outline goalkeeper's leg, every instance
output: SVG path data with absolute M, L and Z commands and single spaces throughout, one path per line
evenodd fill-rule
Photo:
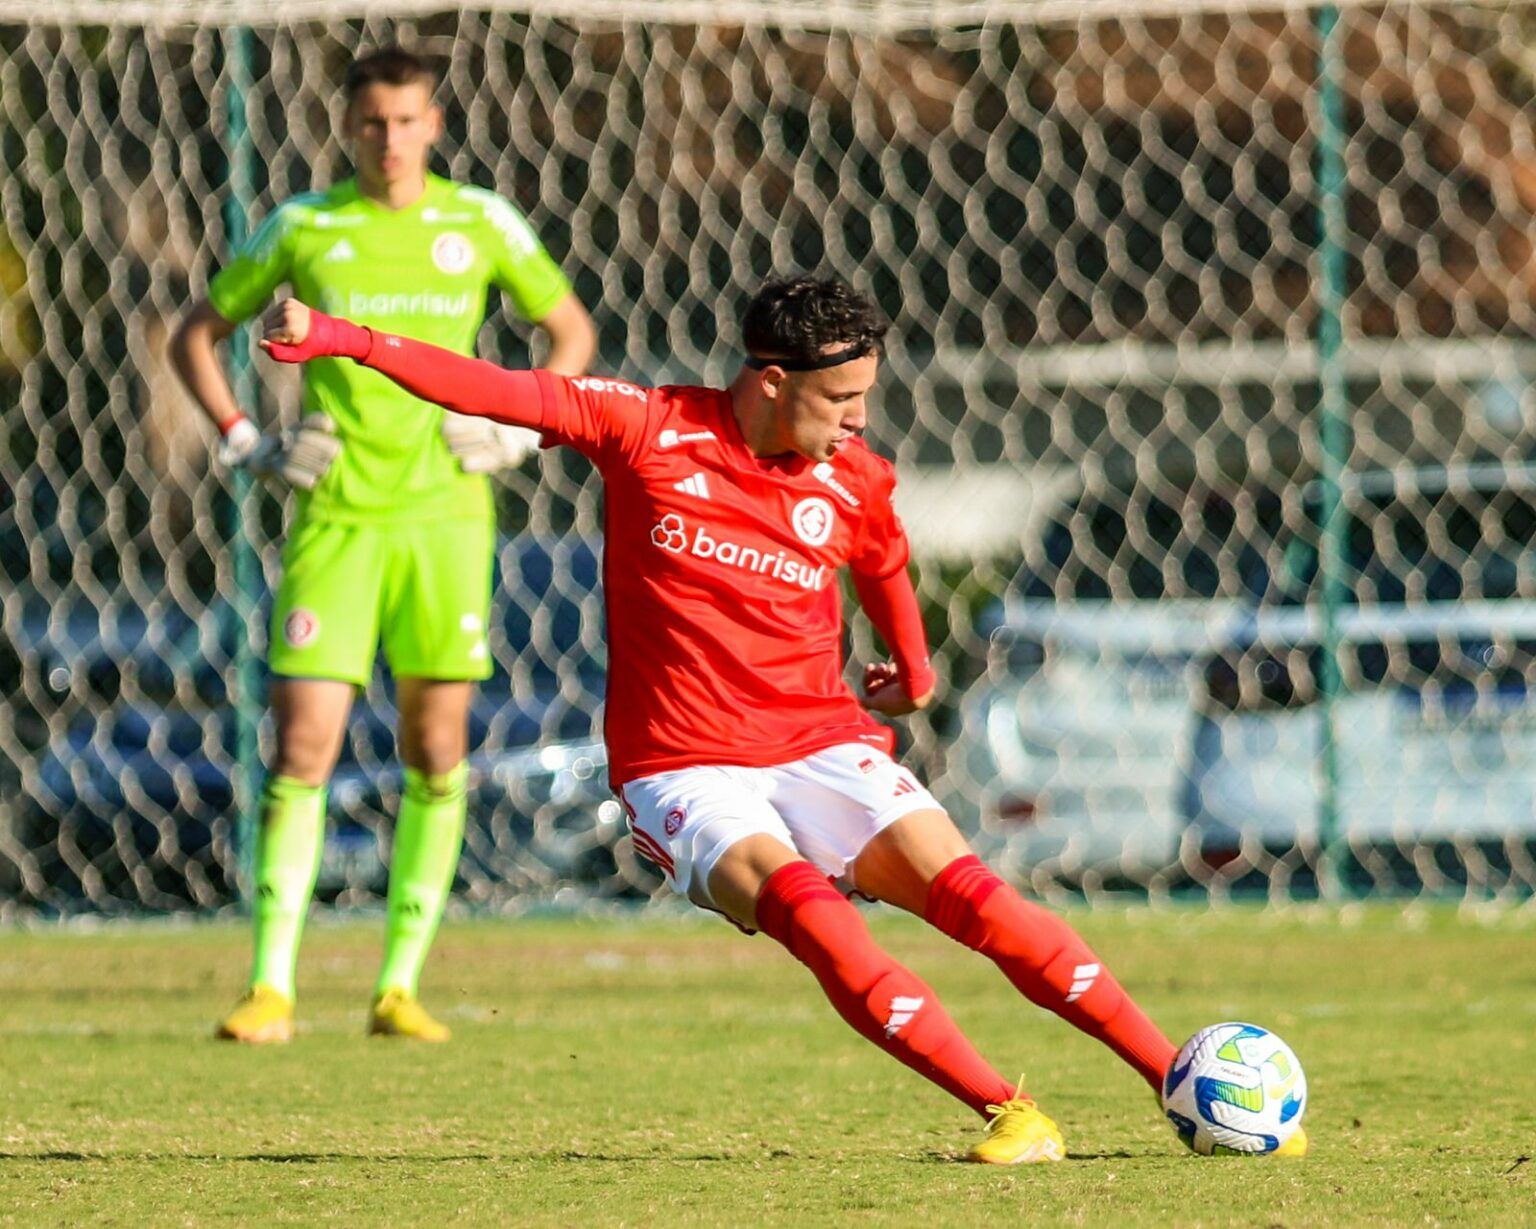
M 325 820 L 325 786 L 339 753 L 355 689 L 349 683 L 327 680 L 278 678 L 273 681 L 271 698 L 277 729 L 277 753 L 263 793 L 253 864 L 253 963 L 247 995 L 219 1025 L 218 1036 L 255 1043 L 286 1040 L 291 1036 L 298 947 L 323 848 Z
M 401 751 L 405 766 L 405 786 L 395 829 L 388 894 L 386 947 L 370 1022 L 370 1032 L 429 1040 L 447 1040 L 448 1030 L 429 1016 L 417 1001 L 419 976 L 442 915 L 460 855 L 466 815 L 466 778 L 467 724 L 474 683 L 403 678 L 397 682 Z

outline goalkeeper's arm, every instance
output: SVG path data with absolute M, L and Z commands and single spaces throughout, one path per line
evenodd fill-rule
M 311 490 L 327 473 L 341 447 L 331 420 L 323 414 L 309 414 L 297 427 L 275 436 L 264 435 L 239 407 L 215 350 L 239 325 L 226 319 L 204 298 L 189 311 L 170 338 L 167 349 L 171 363 L 191 395 L 217 428 L 220 437 L 215 454 L 220 463 L 231 468 L 244 467 L 264 477 L 279 475 L 294 487 Z
M 382 373 L 415 396 L 455 412 L 489 418 L 499 422 L 538 430 L 544 427 L 541 373 L 509 370 L 483 360 L 465 357 L 443 348 L 367 328 L 341 318 L 331 317 L 289 298 L 268 315 L 262 346 L 277 361 L 295 363 L 321 357 L 347 357 Z
M 169 340 L 166 353 L 186 388 L 226 441 L 233 430 L 240 437 L 239 424 L 251 425 L 238 404 L 217 355 L 216 346 L 232 334 L 237 325 L 226 320 L 205 299 L 198 302 L 181 321 Z M 251 435 L 260 434 L 251 428 Z

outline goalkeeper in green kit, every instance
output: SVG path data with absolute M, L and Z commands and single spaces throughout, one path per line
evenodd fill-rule
M 296 951 L 323 847 L 327 782 L 339 756 L 356 691 L 367 684 L 380 643 L 395 680 L 404 786 L 391 857 L 386 949 L 368 1024 L 371 1033 L 440 1041 L 449 1033 L 417 1000 L 417 981 L 458 862 L 465 822 L 469 708 L 475 683 L 492 672 L 487 637 L 495 517 L 486 473 L 520 461 L 537 437 L 424 405 L 375 372 L 341 360 L 320 361 L 306 367 L 301 422 L 282 436 L 265 436 L 237 405 L 214 348 L 288 283 L 297 299 L 326 311 L 471 355 L 492 285 L 548 337 L 548 369 L 579 376 L 593 357 L 596 337 L 590 318 L 522 216 L 500 196 L 428 174 L 428 151 L 443 129 L 432 70 L 408 52 L 389 48 L 354 62 L 346 74 L 344 127 L 357 177 L 278 205 L 188 314 L 171 340 L 171 358 L 186 385 L 220 430 L 219 460 L 284 480 L 298 493 L 272 618 L 270 657 L 277 751 L 264 788 L 255 854 L 254 961 L 248 993 L 218 1027 L 218 1036 L 251 1043 L 288 1041 L 293 1032 Z

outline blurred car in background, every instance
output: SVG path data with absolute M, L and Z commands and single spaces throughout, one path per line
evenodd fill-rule
M 23 795 L 10 813 L 6 841 L 47 869 L 27 891 L 59 902 L 129 898 L 151 907 L 225 903 L 235 891 L 233 837 L 236 716 L 226 691 L 235 621 L 228 605 L 218 600 L 195 617 L 177 607 L 154 617 L 132 608 L 103 613 L 77 606 L 63 620 L 40 608 L 23 611 L 19 648 L 35 683 L 53 697 L 48 712 L 34 704 L 45 736 L 23 773 Z M 600 554 L 590 541 L 517 536 L 500 548 L 490 640 L 499 669 L 477 692 L 470 719 L 470 818 L 461 873 L 468 896 L 489 894 L 494 877 L 518 876 L 526 889 L 537 879 L 601 878 L 614 872 L 611 846 L 622 832 L 621 813 L 606 788 L 606 760 L 597 729 L 605 681 L 600 628 Z M 360 899 L 384 890 L 387 835 L 402 784 L 388 689 L 376 683 L 355 705 L 330 792 L 330 824 L 317 892 L 324 897 Z M 2 864 L 0 879 L 25 877 Z
M 949 802 L 1023 861 L 1078 879 L 1088 875 L 1142 880 L 1180 862 L 1217 868 L 1235 859 L 1292 859 L 1295 876 L 1309 878 L 1320 836 L 1322 712 L 1318 503 L 1315 488 L 1190 496 L 1182 508 L 1134 509 L 1146 495 L 1080 496 L 1052 518 L 1039 557 L 1051 562 L 1048 574 L 1026 568 L 986 617 L 990 648 L 986 671 L 960 697 L 960 727 L 943 777 Z M 1470 857 L 1494 875 L 1536 844 L 1536 604 L 1536 492 L 1501 466 L 1358 475 L 1345 493 L 1343 601 L 1337 616 L 1344 684 L 1333 700 L 1340 829 L 1361 874 L 1402 885 L 1464 874 Z M 1135 600 L 1111 600 L 1091 559 L 1112 564 Z M 1216 556 L 1224 559 L 1225 589 L 1216 585 Z

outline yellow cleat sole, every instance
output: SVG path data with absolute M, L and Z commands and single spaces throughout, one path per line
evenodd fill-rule
M 285 1044 L 292 1040 L 294 1029 L 293 1021 L 289 1018 L 271 1021 L 259 1026 L 249 1028 L 232 1025 L 227 1022 L 220 1024 L 215 1033 L 216 1039 L 252 1045 Z
M 1066 1155 L 1065 1149 L 1054 1140 L 1048 1138 L 1036 1142 L 1016 1155 L 1005 1157 L 996 1157 L 985 1154 L 979 1149 L 972 1150 L 966 1157 L 967 1162 L 980 1164 L 1003 1165 L 1038 1164 L 1064 1161 Z

